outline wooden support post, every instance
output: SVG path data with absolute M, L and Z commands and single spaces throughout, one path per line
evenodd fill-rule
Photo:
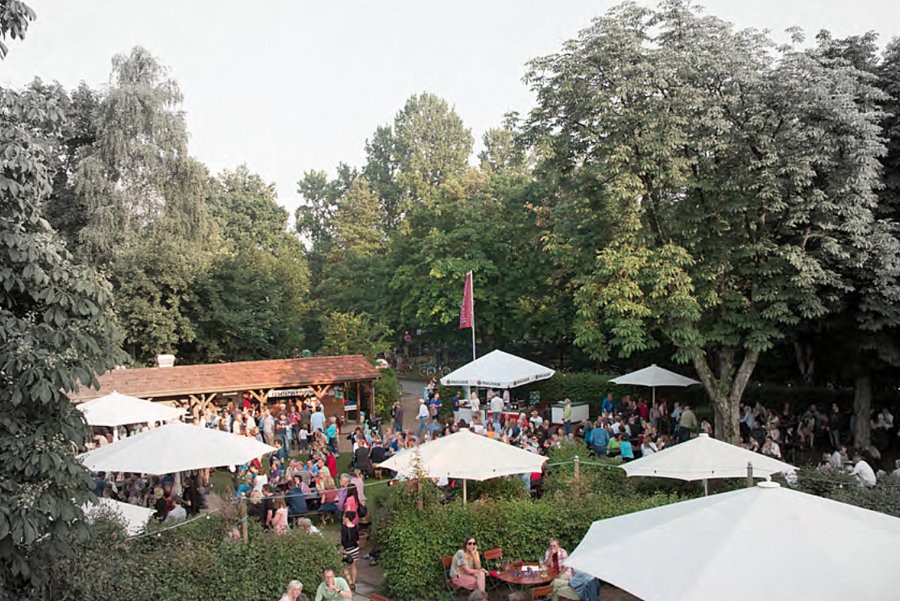
M 240 513 L 242 520 L 242 537 L 244 544 L 249 543 L 248 530 L 248 521 L 247 500 L 246 495 L 242 496 L 240 503 L 241 509 Z
M 580 459 L 578 455 L 575 455 L 573 460 L 574 468 L 574 479 L 577 481 L 580 477 Z
M 356 394 L 357 420 L 357 424 L 360 424 L 361 420 L 361 383 L 357 381 L 356 386 Z

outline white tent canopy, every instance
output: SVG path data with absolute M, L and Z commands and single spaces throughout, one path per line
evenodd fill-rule
M 159 422 L 164 422 L 178 418 L 185 413 L 184 409 L 180 409 L 122 394 L 115 391 L 107 395 L 75 405 L 84 415 L 87 423 L 92 426 L 107 426 L 112 427 L 133 424 Z
M 784 488 L 767 481 L 758 486 L 669 505 L 595 522 L 566 562 L 567 566 L 598 577 L 647 601 L 758 601 L 791 601 L 811 598 L 818 601 L 877 600 L 898 598 L 896 576 L 900 563 L 896 550 L 900 534 L 900 519 L 890 516 Z
M 155 510 L 110 499 L 104 498 L 100 498 L 97 505 L 88 504 L 83 508 L 85 513 L 86 519 L 91 522 L 104 513 L 108 512 L 116 514 L 125 521 L 127 535 L 133 536 L 143 531 L 148 521 L 155 512 Z
M 270 446 L 251 438 L 211 429 L 176 422 L 112 443 L 79 456 L 84 465 L 91 471 L 120 471 L 152 474 L 156 475 L 223 466 L 241 465 L 251 460 L 276 451 L 275 447 Z
M 724 478 L 737 478 L 746 477 L 748 472 L 748 463 L 752 466 L 753 476 L 757 478 L 767 478 L 776 473 L 788 473 L 797 470 L 794 466 L 771 457 L 742 448 L 710 437 L 702 432 L 698 437 L 664 449 L 651 455 L 620 465 L 629 476 L 662 477 L 690 481 Z
M 653 401 L 655 402 L 655 391 L 656 387 L 665 386 L 671 386 L 684 387 L 699 384 L 700 382 L 665 369 L 654 364 L 650 366 L 618 377 L 610 380 L 612 383 L 623 385 L 632 385 L 643 386 L 652 388 Z
M 549 378 L 555 374 L 554 370 L 536 363 L 499 350 L 495 350 L 465 365 L 441 378 L 440 383 L 445 386 L 464 386 L 506 389 Z

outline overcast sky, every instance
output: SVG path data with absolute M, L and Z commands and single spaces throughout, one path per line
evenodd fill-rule
M 9 41 L 10 55 L 0 65 L 0 86 L 22 86 L 36 76 L 72 87 L 83 81 L 96 88 L 108 82 L 111 56 L 143 45 L 168 67 L 182 89 L 192 153 L 215 172 L 244 163 L 277 186 L 280 202 L 292 210 L 300 203 L 295 184 L 305 170 L 324 169 L 332 173 L 339 160 L 359 167 L 364 159 L 364 143 L 378 125 L 390 123 L 409 95 L 428 90 L 451 102 L 477 140 L 509 110 L 527 112 L 533 96 L 521 81 L 527 60 L 553 52 L 616 2 L 604 0 L 496 0 L 433 2 L 419 0 L 317 1 L 152 0 L 27 0 L 39 15 L 24 42 Z M 786 27 L 801 26 L 811 39 L 823 27 L 839 37 L 875 30 L 883 44 L 900 32 L 900 1 L 884 0 L 704 0 L 708 12 L 744 27 L 767 28 L 781 41 Z

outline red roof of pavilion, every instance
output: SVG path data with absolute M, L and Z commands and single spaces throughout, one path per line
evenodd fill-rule
M 77 401 L 86 401 L 115 391 L 141 398 L 151 398 L 181 396 L 217 392 L 227 392 L 254 389 L 274 389 L 373 380 L 379 377 L 379 373 L 363 355 L 340 356 L 318 357 L 179 366 L 112 370 L 99 377 L 100 390 L 84 387 L 70 397 Z

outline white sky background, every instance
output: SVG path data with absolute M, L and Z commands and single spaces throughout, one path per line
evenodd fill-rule
M 37 76 L 73 87 L 83 80 L 95 88 L 108 82 L 112 56 L 141 44 L 169 68 L 182 89 L 192 153 L 214 172 L 244 164 L 277 187 L 280 202 L 292 211 L 301 202 L 295 184 L 305 170 L 324 169 L 332 175 L 339 160 L 360 167 L 364 160 L 364 144 L 378 125 L 390 123 L 411 94 L 432 91 L 453 105 L 478 142 L 486 130 L 499 124 L 506 111 L 526 112 L 532 105 L 532 94 L 522 82 L 527 60 L 554 52 L 616 2 L 609 0 L 495 0 L 439 2 L 418 0 L 318 1 L 152 0 L 27 0 L 38 14 L 24 42 L 8 41 L 10 53 L 0 65 L 0 85 L 19 87 Z M 900 33 L 900 2 L 892 0 L 704 0 L 707 12 L 744 27 L 769 28 L 780 42 L 788 38 L 780 33 L 791 25 L 801 26 L 810 40 L 823 27 L 839 37 L 877 31 L 881 45 Z

